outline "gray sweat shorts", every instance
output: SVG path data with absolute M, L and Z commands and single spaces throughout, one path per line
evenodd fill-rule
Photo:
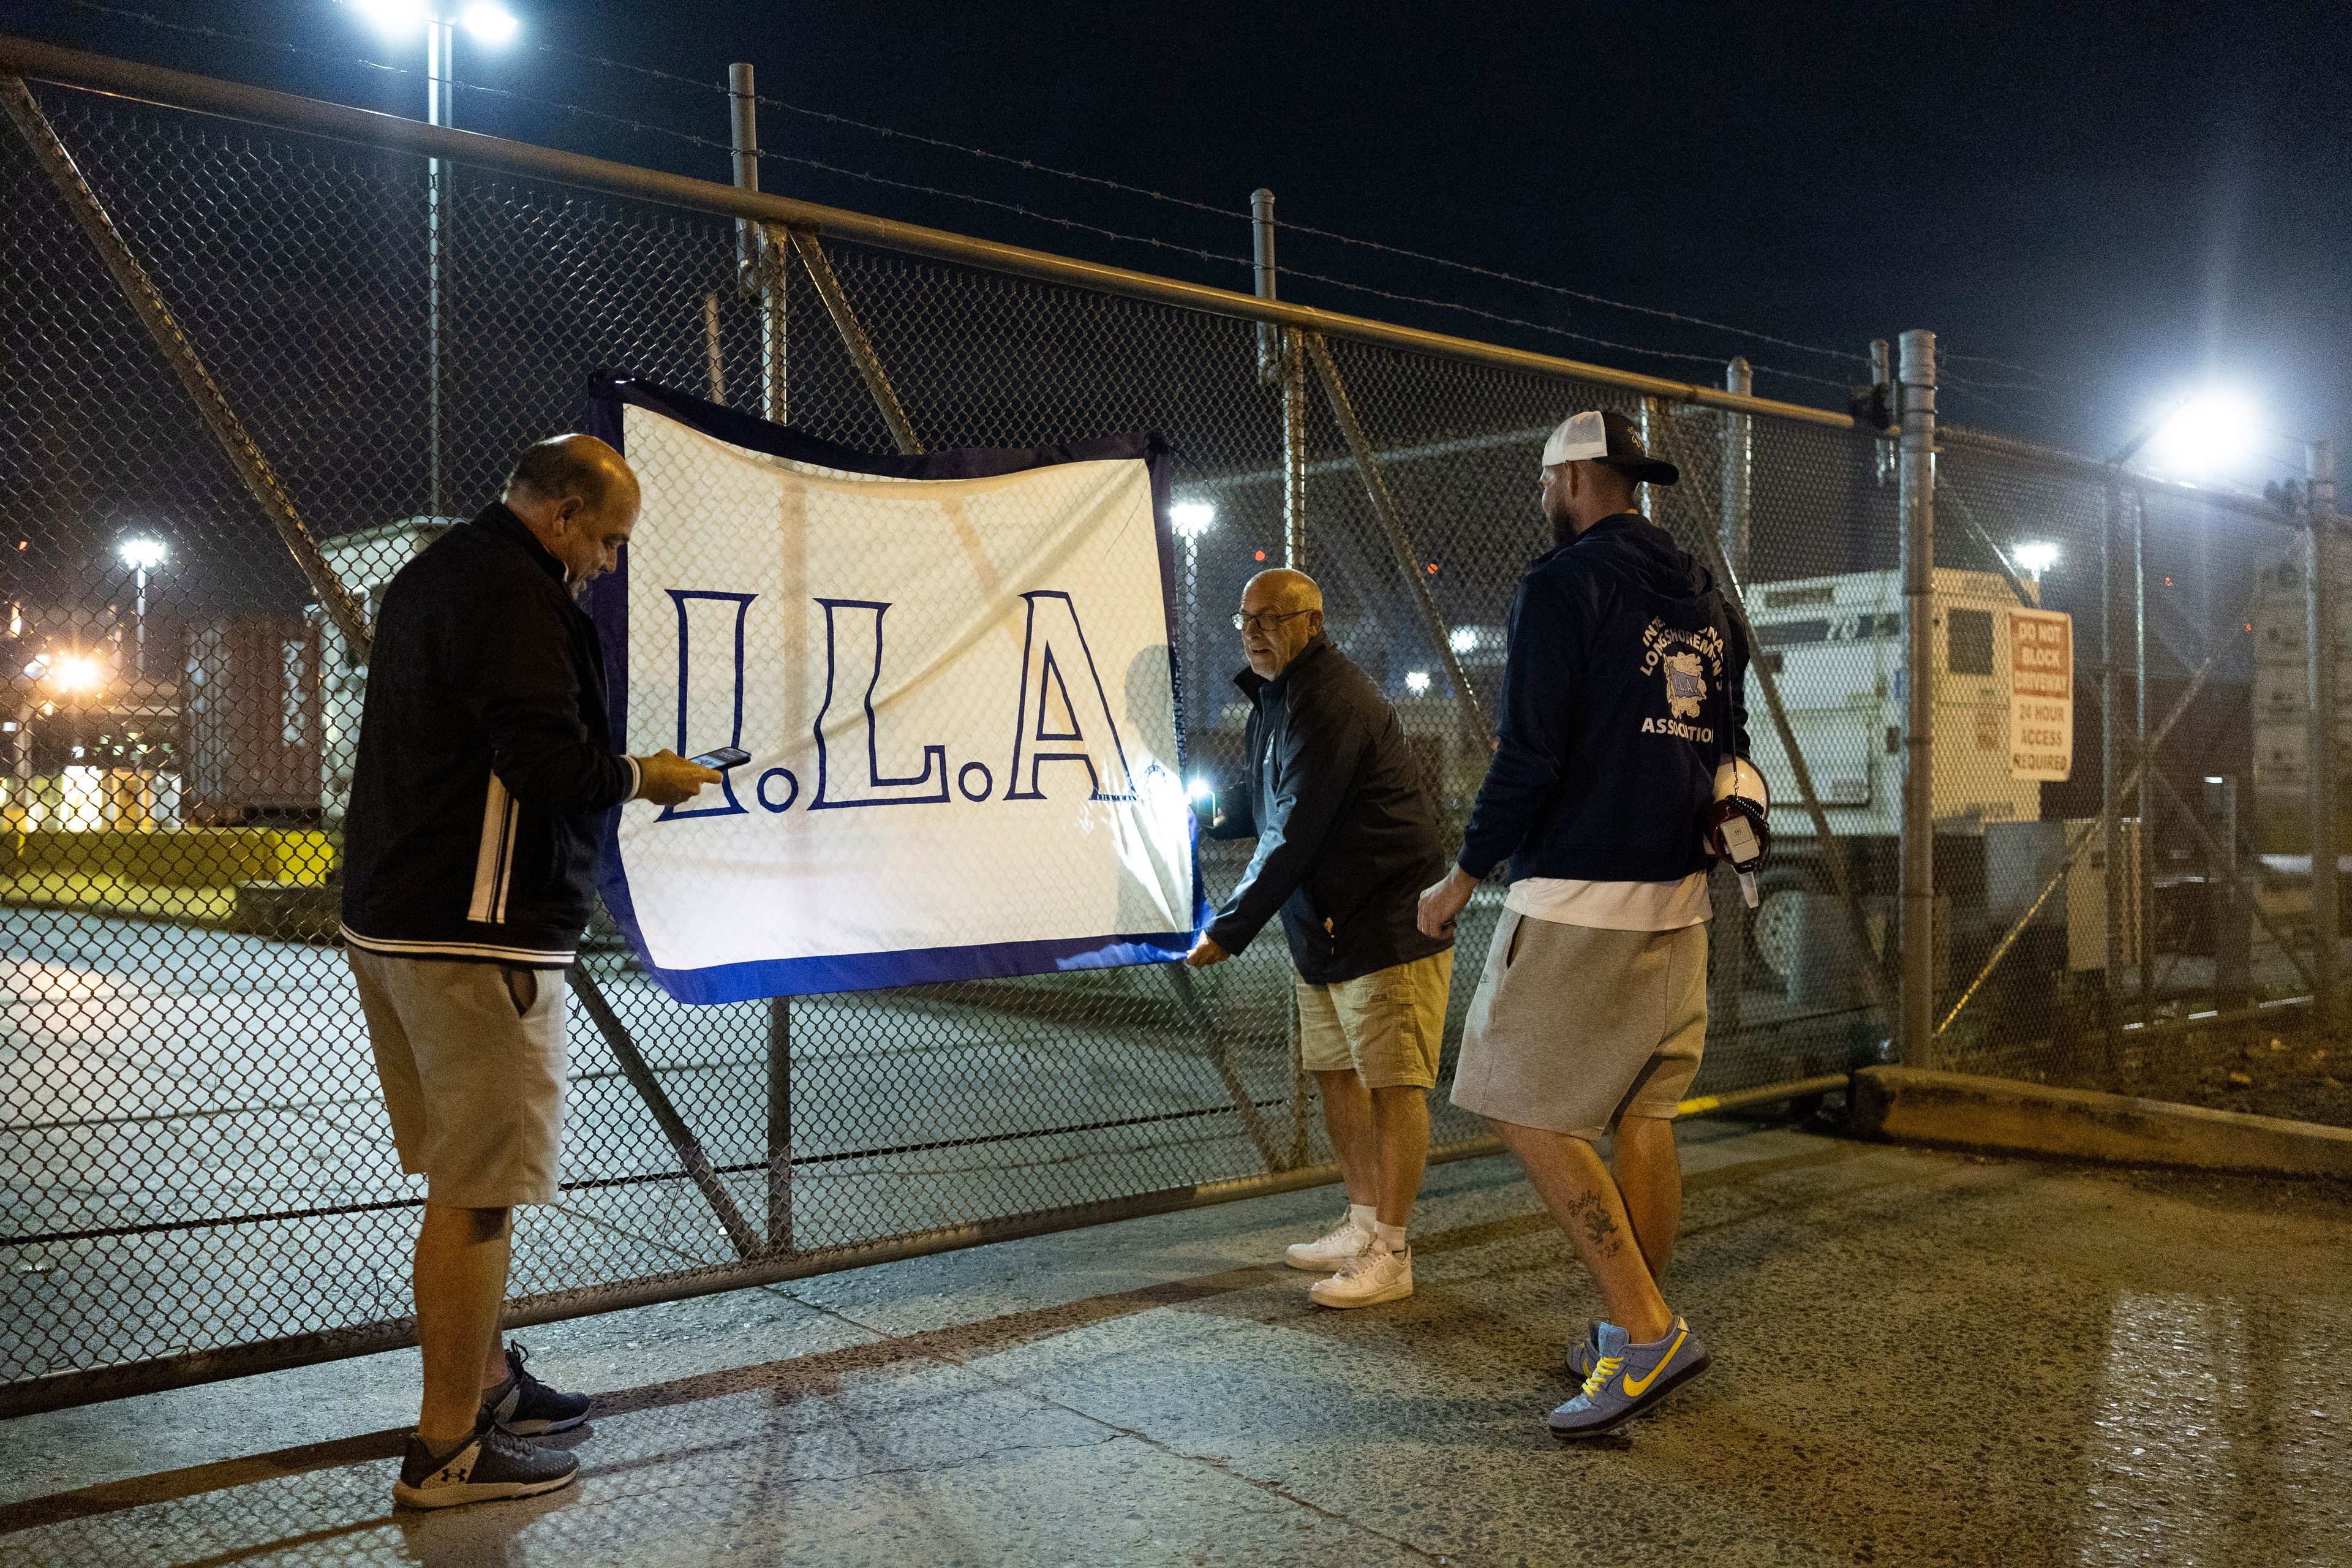
M 1599 929 L 1548 921 L 1506 910 L 1497 924 L 1482 975 L 1468 1011 L 1452 1096 L 1456 1106 L 1490 1119 L 1595 1141 L 1625 1115 L 1671 1119 L 1700 1067 L 1706 1033 L 1707 948 L 1704 923 L 1660 932 Z

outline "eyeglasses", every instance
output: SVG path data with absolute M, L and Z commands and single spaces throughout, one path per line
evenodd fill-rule
M 1283 621 L 1314 612 L 1310 609 L 1277 615 L 1269 612 L 1254 615 L 1237 614 L 1231 618 L 1234 630 L 1246 632 L 1254 626 L 1263 632 L 1270 632 Z

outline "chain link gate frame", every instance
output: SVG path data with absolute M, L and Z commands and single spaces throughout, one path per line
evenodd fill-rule
M 1510 589 L 1544 539 L 1529 459 L 1564 407 L 1618 407 L 1686 473 L 1653 515 L 1730 584 L 1761 647 L 1750 702 L 1781 760 L 1780 885 L 1754 922 L 1721 884 L 1704 1109 L 1823 1091 L 1895 1036 L 1889 952 L 1896 866 L 1886 835 L 1853 827 L 1900 787 L 1872 706 L 1824 701 L 1802 670 L 1805 596 L 1886 572 L 1898 521 L 1887 432 L 1833 415 L 916 231 L 877 220 L 8 40 L 0 68 L 72 84 L 10 96 L 19 136 L 0 148 L 10 294 L 10 426 L 39 432 L 7 521 L 59 563 L 21 563 L 10 585 L 119 683 L 96 791 L 35 769 L 35 724 L 12 730 L 7 926 L 7 1337 L 0 1348 L 0 1415 L 413 1343 L 404 1310 L 411 1184 L 394 1171 L 341 959 L 319 941 L 365 645 L 366 599 L 447 521 L 414 512 L 435 445 L 453 495 L 486 495 L 519 446 L 556 427 L 583 371 L 613 363 L 860 446 L 1023 445 L 1147 426 L 1175 438 L 1178 497 L 1216 509 L 1206 562 L 1188 544 L 1181 630 L 1189 766 L 1234 775 L 1241 719 L 1218 677 L 1220 611 L 1249 572 L 1301 553 L 1324 583 L 1334 637 L 1391 692 L 1457 832 L 1483 770 Z M 1297 1060 L 1279 942 L 1202 976 L 1165 967 L 688 1010 L 661 998 L 604 929 L 574 974 L 583 1005 L 563 1202 L 519 1216 L 511 1324 L 541 1321 L 1332 1179 Z M 169 502 L 189 560 L 163 600 L 187 651 L 151 669 L 144 608 L 123 677 L 124 619 L 90 551 L 90 515 Z M 1960 498 L 2082 460 L 1988 447 L 1947 468 L 1938 489 L 2000 562 L 2035 498 Z M 310 806 L 239 798 L 220 763 L 275 722 L 311 781 Z M 423 353 L 426 154 L 437 158 L 447 338 Z M 1938 1055 L 1999 1057 L 1993 1030 L 1952 1029 L 1971 1005 L 2025 1039 L 2027 1011 L 1992 1008 L 1981 976 L 1941 1018 Z M 1440 1100 L 1435 1158 L 1496 1146 Z M 83 211 L 40 141 L 47 123 L 89 195 Z M 1500 907 L 1487 888 L 1462 923 L 1475 952 Z M 1989 956 L 2018 973 L 2035 910 Z M 1207 846 L 1213 893 L 1241 863 Z M 450 366 L 436 397 L 415 374 L 427 360 Z M 1453 1043 L 1475 979 L 1466 974 L 1449 1010 Z M 144 712 L 172 739 L 123 735 Z

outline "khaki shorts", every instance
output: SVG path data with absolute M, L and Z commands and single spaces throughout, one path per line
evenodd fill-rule
M 389 957 L 353 945 L 348 948 L 403 1170 L 427 1176 L 427 1202 L 457 1207 L 493 1208 L 552 1203 L 556 1198 L 568 1073 L 564 1017 L 567 985 L 562 973 L 475 963 Z
M 1506 910 L 1498 923 L 1468 1015 L 1452 1097 L 1455 1105 L 1491 1119 L 1593 1140 L 1614 1129 L 1623 1115 L 1671 1119 L 1694 1079 L 1702 1059 L 1706 1021 L 1707 940 L 1703 923 L 1666 931 L 1605 930 L 1543 921 Z
M 1368 1089 L 1435 1086 L 1442 1047 L 1454 953 L 1450 949 L 1349 981 L 1317 986 L 1294 977 L 1299 1009 L 1302 1061 L 1308 1072 L 1355 1070 Z

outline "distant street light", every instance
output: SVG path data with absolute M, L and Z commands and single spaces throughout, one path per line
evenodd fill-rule
M 121 541 L 117 547 L 118 555 L 134 571 L 135 591 L 135 674 L 140 680 L 144 679 L 144 622 L 148 571 L 167 562 L 170 552 L 166 542 L 150 537 L 136 536 Z
M 509 42 L 520 28 L 519 19 L 494 0 L 476 0 L 457 13 L 454 0 L 345 0 L 383 31 L 404 37 L 422 23 L 426 34 L 427 122 L 435 126 L 454 127 L 454 36 L 459 25 L 481 43 L 494 47 Z M 436 518 L 444 514 L 441 412 L 443 164 L 436 157 L 427 163 L 428 353 L 428 429 L 430 513 Z
M 47 678 L 58 689 L 67 692 L 95 690 L 104 683 L 105 675 L 102 663 L 93 656 L 69 655 L 52 661 L 47 668 Z
M 2043 574 L 2054 566 L 2060 553 L 2057 544 L 2045 542 L 2034 542 L 2019 544 L 2012 552 L 2013 561 L 2037 584 Z
M 1416 697 L 1426 695 L 1431 687 L 1432 679 L 1428 671 L 1413 670 L 1406 673 L 1404 682 L 1409 692 Z

